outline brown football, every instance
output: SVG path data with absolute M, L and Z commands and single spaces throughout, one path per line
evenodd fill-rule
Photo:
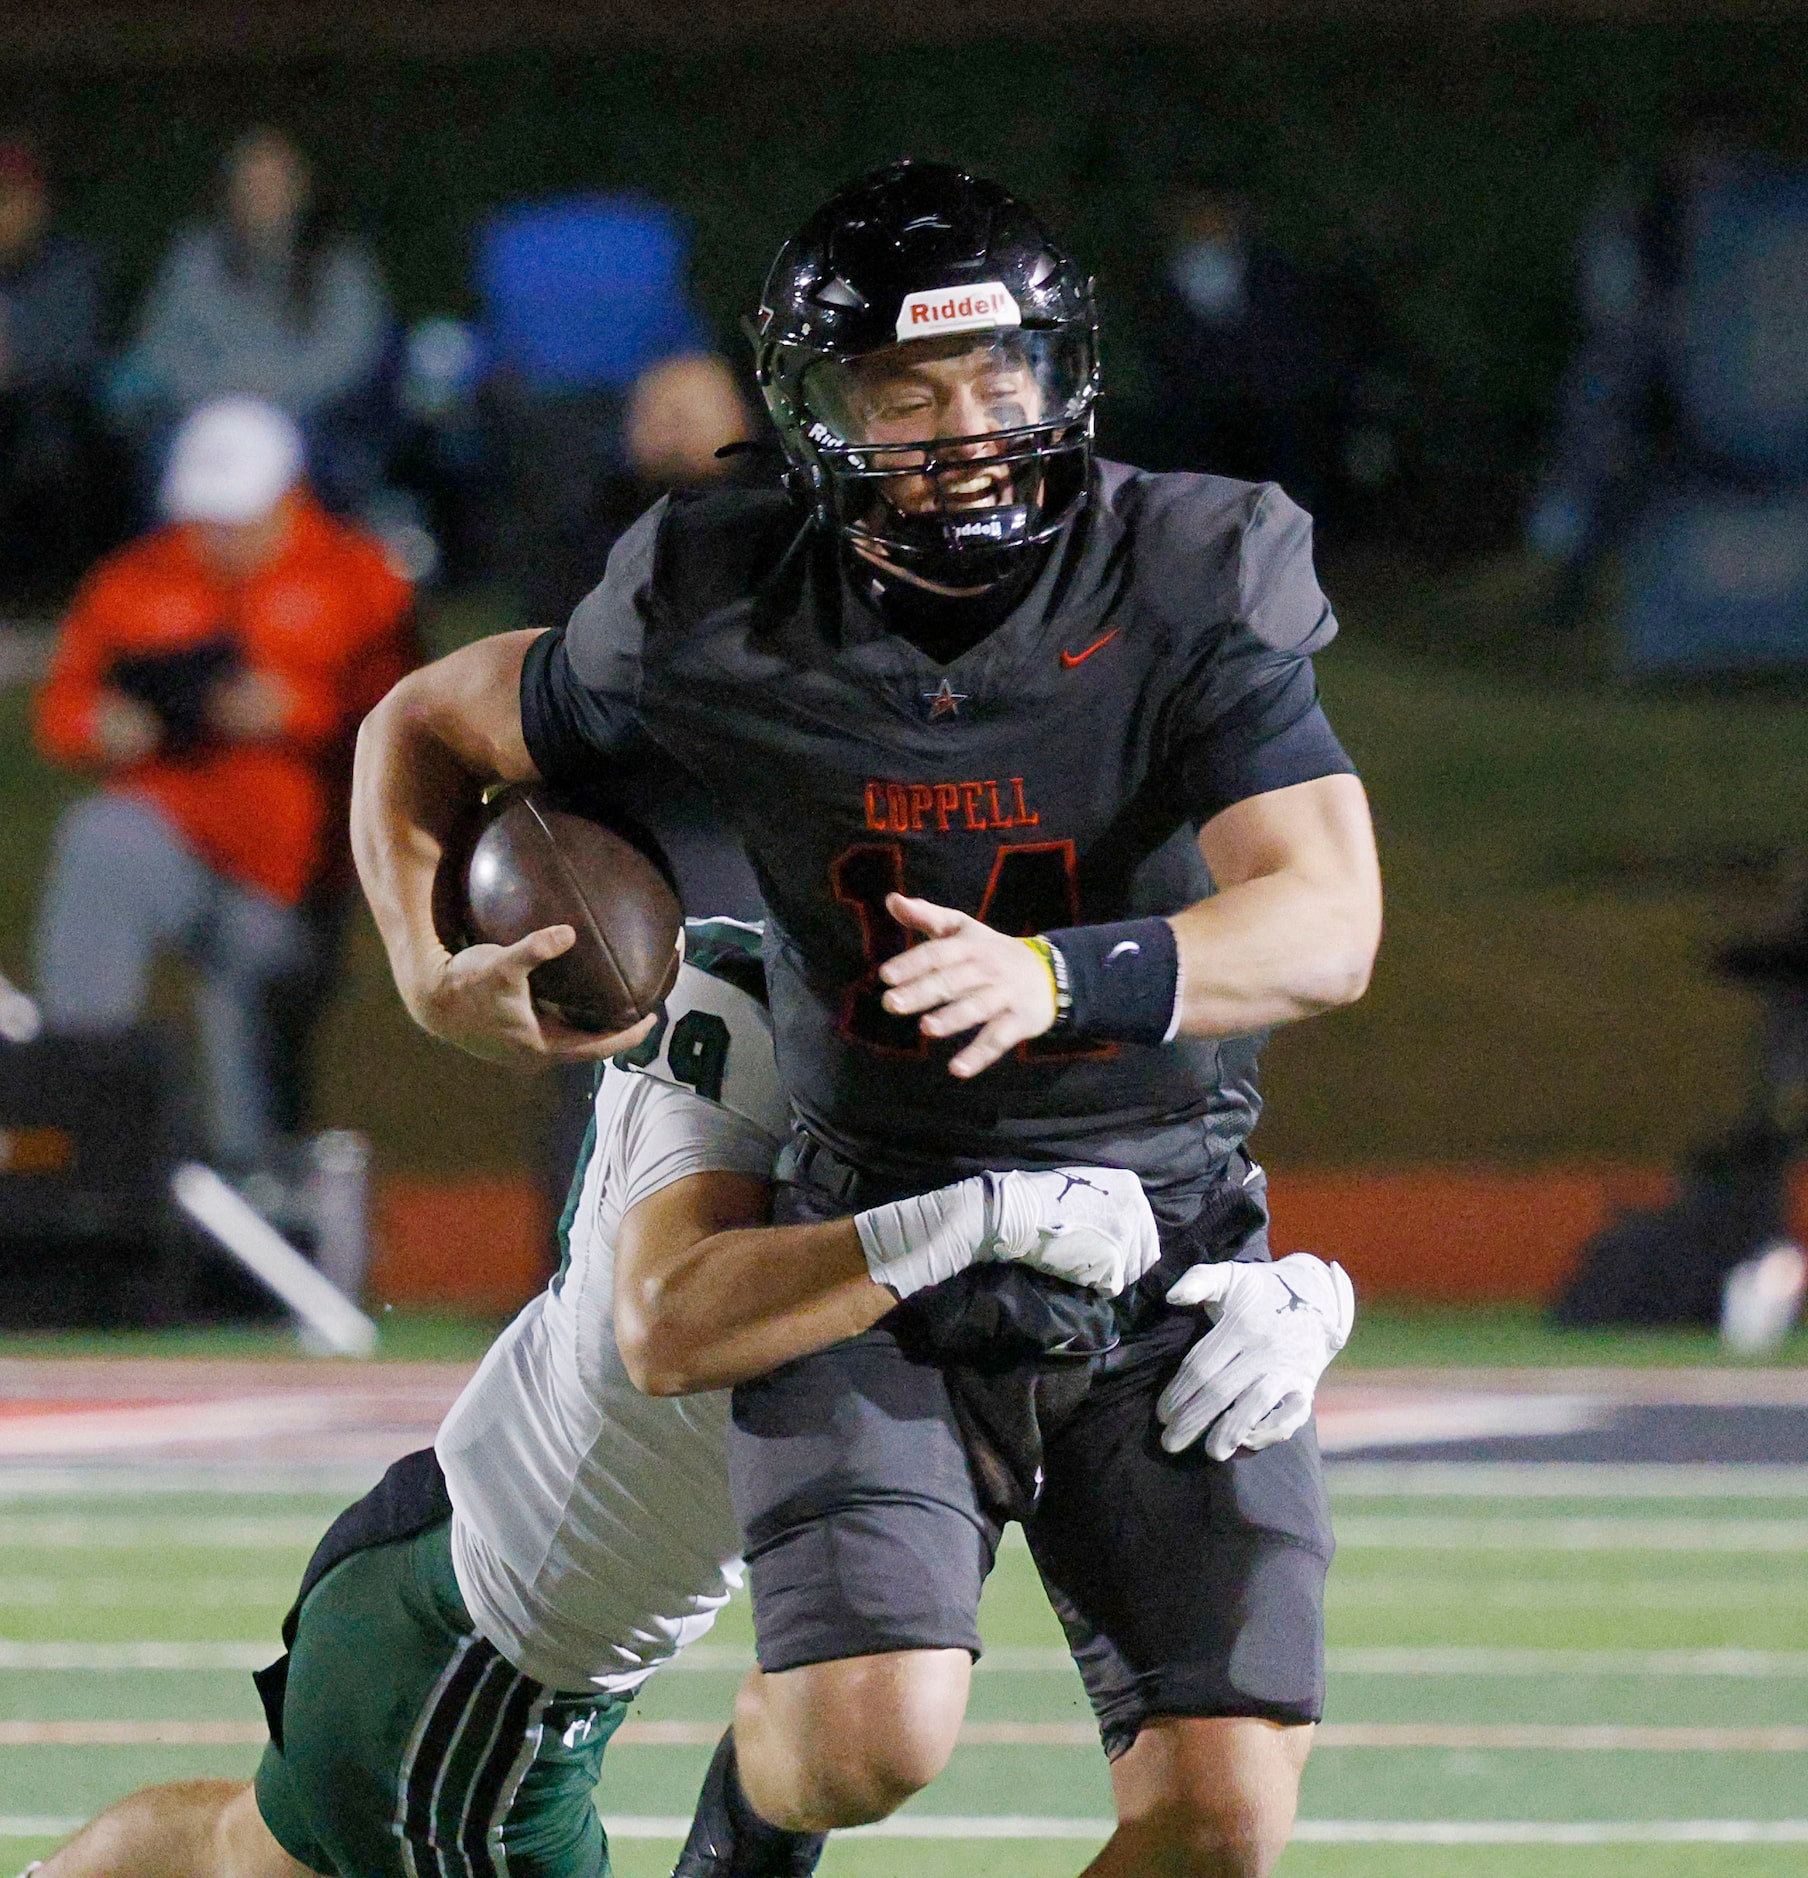
M 540 785 L 511 786 L 494 798 L 465 868 L 467 924 L 472 938 L 507 946 L 550 924 L 569 924 L 578 936 L 570 951 L 535 968 L 530 976 L 536 1003 L 573 1028 L 606 1035 L 627 1029 L 658 1007 L 676 978 L 682 913 L 677 897 L 658 868 L 630 841 L 597 821 L 563 807 Z

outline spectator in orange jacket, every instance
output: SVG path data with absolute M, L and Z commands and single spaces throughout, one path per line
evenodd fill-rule
M 320 888 L 344 865 L 343 792 L 357 722 L 411 664 L 410 591 L 374 540 L 326 515 L 302 482 L 303 443 L 293 421 L 269 406 L 237 398 L 202 407 L 178 431 L 161 489 L 168 524 L 102 561 L 75 598 L 37 704 L 36 741 L 49 760 L 99 775 L 103 788 L 69 808 L 58 828 L 38 930 L 38 971 L 47 1026 L 70 1033 L 121 1029 L 142 1017 L 151 965 L 159 950 L 180 951 L 194 963 L 212 1153 L 235 1174 L 278 1170 L 281 1148 L 272 1079 L 272 993 L 283 981 L 308 977 L 324 928 L 310 915 Z

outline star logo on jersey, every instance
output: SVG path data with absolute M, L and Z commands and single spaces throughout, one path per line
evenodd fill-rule
M 957 715 L 960 704 L 966 701 L 969 695 L 954 692 L 950 680 L 945 677 L 937 690 L 921 694 L 928 707 L 928 715 L 931 721 Z

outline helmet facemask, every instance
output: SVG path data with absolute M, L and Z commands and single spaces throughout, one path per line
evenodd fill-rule
M 1091 331 L 1009 328 L 906 341 L 853 356 L 794 354 L 782 376 L 794 387 L 789 440 L 809 466 L 819 497 L 843 540 L 866 558 L 921 583 L 965 593 L 991 586 L 1022 569 L 1026 551 L 1052 539 L 1085 497 L 1097 379 L 1096 351 Z

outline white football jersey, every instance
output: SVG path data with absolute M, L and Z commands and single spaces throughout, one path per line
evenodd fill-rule
M 681 970 L 656 1035 L 634 1053 L 638 1067 L 605 1066 L 560 1273 L 498 1339 L 442 1424 L 436 1444 L 454 1506 L 451 1552 L 461 1592 L 476 1627 L 523 1673 L 556 1689 L 625 1694 L 709 1626 L 741 1577 L 739 1532 L 729 1500 L 724 1456 L 728 1392 L 651 1398 L 635 1389 L 622 1364 L 613 1329 L 614 1241 L 621 1219 L 639 1201 L 685 1176 L 715 1170 L 768 1178 L 786 1121 L 767 1012 L 749 992 L 688 962 Z M 692 925 L 686 953 L 708 963 L 729 921 Z M 740 927 L 742 969 L 758 932 Z

